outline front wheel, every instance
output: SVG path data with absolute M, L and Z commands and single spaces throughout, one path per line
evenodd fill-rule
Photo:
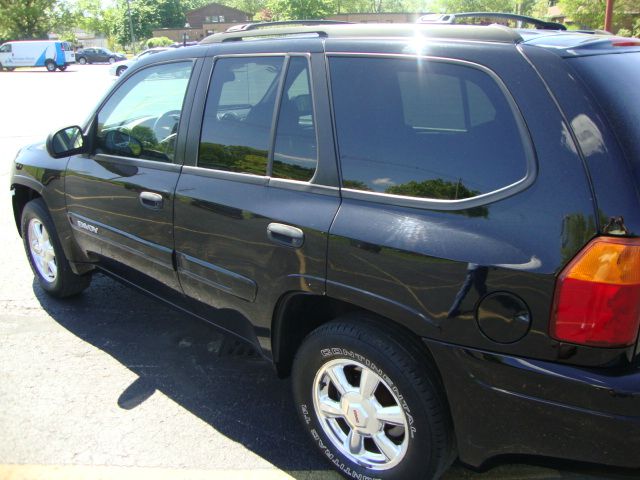
M 433 364 L 412 337 L 400 335 L 364 318 L 347 317 L 320 327 L 309 335 L 297 353 L 293 369 L 293 385 L 295 401 L 303 422 L 321 453 L 347 478 L 377 478 L 390 480 L 438 478 L 449 466 L 455 457 L 453 434 L 447 403 Z
M 116 59 L 113 57 L 109 57 L 108 62 L 110 64 L 111 64 L 115 63 Z
M 121 76 L 127 68 L 126 66 L 121 66 L 116 69 L 116 76 Z
M 76 295 L 88 287 L 91 281 L 91 275 L 78 275 L 73 272 L 58 239 L 56 230 L 45 203 L 39 198 L 27 203 L 23 209 L 21 223 L 21 231 L 24 247 L 31 267 L 41 287 L 50 295 L 60 298 Z
M 81 57 L 77 60 L 79 64 L 84 65 L 88 62 L 87 61 L 86 58 L 82 57 Z
M 67 65 L 62 65 L 64 66 L 60 66 L 57 68 L 61 71 L 65 71 L 67 69 Z

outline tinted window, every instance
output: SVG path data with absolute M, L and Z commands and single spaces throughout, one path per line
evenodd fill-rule
M 589 86 L 603 110 L 628 158 L 632 162 L 637 181 L 640 181 L 640 91 L 638 84 L 640 77 L 640 52 L 619 54 L 586 56 L 568 60 L 577 70 L 583 79 Z M 598 148 L 604 148 L 598 141 L 591 142 L 591 146 L 585 145 L 583 140 L 582 150 Z M 579 129 L 579 122 L 575 118 L 571 123 L 575 131 Z M 582 137 L 578 131 L 578 137 Z
M 4 44 L 1 48 L 0 46 L 0 53 L 4 53 L 11 52 L 11 45 L 9 44 L 5 45 Z
M 273 161 L 272 173 L 273 177 L 307 181 L 313 177 L 317 162 L 315 125 L 314 121 L 308 63 L 306 58 L 298 57 L 292 57 L 289 63 L 279 114 Z
M 331 83 L 344 187 L 361 190 L 424 198 L 453 200 L 472 197 L 499 189 L 523 178 L 526 173 L 526 159 L 520 134 L 512 111 L 502 91 L 490 76 L 478 69 L 450 63 L 411 59 L 369 58 L 339 58 L 330 58 Z
M 169 162 L 173 161 L 175 142 L 184 98 L 192 67 L 191 61 L 156 66 L 139 71 L 128 79 L 107 102 L 98 115 L 97 142 L 97 153 L 103 153 Z
M 266 175 L 268 151 L 276 96 L 283 63 L 283 57 L 244 58 L 223 58 L 216 62 L 206 104 L 201 136 L 198 165 L 207 168 L 260 175 Z

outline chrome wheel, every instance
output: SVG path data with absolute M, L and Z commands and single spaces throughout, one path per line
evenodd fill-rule
M 384 379 L 363 364 L 352 360 L 338 359 L 324 364 L 315 376 L 312 395 L 316 414 L 325 433 L 334 446 L 350 460 L 361 466 L 374 470 L 387 470 L 399 464 L 407 452 L 409 440 L 407 416 L 398 398 Z
M 43 279 L 49 283 L 55 282 L 57 275 L 57 263 L 54 248 L 48 232 L 41 221 L 37 218 L 33 218 L 29 221 L 28 230 L 28 241 L 30 249 L 30 253 L 34 264 L 38 272 Z

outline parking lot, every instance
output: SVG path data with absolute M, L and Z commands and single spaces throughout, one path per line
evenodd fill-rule
M 218 333 L 215 329 L 169 309 L 99 274 L 89 290 L 79 297 L 65 301 L 52 300 L 34 283 L 12 215 L 8 184 L 9 167 L 19 146 L 38 140 L 56 128 L 81 123 L 115 78 L 108 73 L 109 65 L 76 65 L 63 72 L 48 73 L 45 69 L 27 69 L 0 73 L 0 175 L 6 190 L 0 201 L 0 263 L 3 267 L 0 290 L 0 479 L 154 479 L 255 478 L 338 479 L 299 427 L 290 396 L 290 383 L 276 378 L 271 366 L 242 344 Z M 509 457 L 481 474 L 455 464 L 445 479 L 637 479 L 638 472 L 560 462 Z

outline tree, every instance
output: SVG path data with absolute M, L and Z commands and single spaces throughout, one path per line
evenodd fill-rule
M 153 28 L 183 28 L 185 21 L 184 8 L 180 0 L 136 0 L 130 2 L 132 25 L 133 23 L 134 34 L 137 39 L 142 39 L 151 37 Z M 126 0 L 118 0 L 114 22 L 114 34 L 118 42 L 123 45 L 131 44 L 131 33 Z
M 274 20 L 313 19 L 321 19 L 335 12 L 336 6 L 335 0 L 266 0 L 266 8 L 272 12 Z
M 51 28 L 54 15 L 54 9 L 58 0 L 0 0 L 0 38 L 15 40 L 30 39 L 46 39 Z
M 560 0 L 558 5 L 566 17 L 576 23 L 579 27 L 595 29 L 600 29 L 604 28 L 604 21 L 606 4 L 606 0 Z M 612 30 L 615 32 L 622 27 L 626 20 L 629 20 L 630 13 L 637 11 L 637 0 L 616 0 L 614 4 L 614 13 Z
M 449 13 L 474 12 L 503 12 L 510 13 L 515 11 L 518 3 L 511 0 L 436 0 L 434 3 L 434 10 Z

